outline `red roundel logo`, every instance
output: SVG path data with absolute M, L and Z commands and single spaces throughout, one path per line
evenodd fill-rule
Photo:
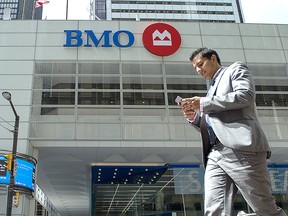
M 146 49 L 150 52 L 156 55 L 161 56 L 168 56 L 173 54 L 179 49 L 181 42 L 181 37 L 178 31 L 173 27 L 167 24 L 163 23 L 156 23 L 147 27 L 144 31 L 142 37 L 143 44 Z

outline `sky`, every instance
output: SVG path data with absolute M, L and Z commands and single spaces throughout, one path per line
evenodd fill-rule
M 258 23 L 281 24 L 288 24 L 288 17 L 287 13 L 288 9 L 288 0 L 240 0 L 242 5 L 243 10 L 244 20 L 247 23 Z M 68 13 L 68 20 L 88 20 L 90 16 L 89 10 L 90 8 L 90 2 L 91 0 L 49 0 L 49 3 L 43 5 L 43 19 L 51 20 L 55 19 L 60 20 L 66 20 L 66 5 L 67 1 L 69 2 L 68 4 L 69 8 Z
M 43 12 L 42 19 L 53 20 L 65 20 L 66 18 L 66 5 L 67 1 L 68 1 L 68 9 L 69 7 L 68 14 L 68 19 L 71 20 L 89 20 L 90 12 L 90 0 L 54 0 L 49 0 L 49 3 L 43 5 Z
M 288 18 L 287 14 L 288 10 L 288 0 L 241 0 L 244 16 L 244 21 L 247 23 L 261 23 L 280 24 L 288 24 Z

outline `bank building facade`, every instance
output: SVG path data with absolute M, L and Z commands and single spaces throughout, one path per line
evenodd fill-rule
M 174 100 L 178 95 L 182 97 L 205 96 L 209 84 L 195 72 L 189 60 L 192 51 L 203 46 L 216 49 L 221 57 L 222 65 L 227 66 L 235 61 L 242 61 L 246 63 L 254 77 L 256 88 L 256 102 L 260 123 L 269 140 L 273 155 L 268 161 L 272 187 L 278 205 L 287 211 L 288 207 L 288 163 L 287 159 L 288 123 L 288 25 L 245 24 L 241 23 L 213 23 L 153 21 L 64 21 L 9 20 L 0 22 L 0 92 L 9 92 L 16 111 L 20 118 L 17 143 L 17 157 L 27 155 L 36 159 L 31 187 L 25 189 L 29 194 L 20 193 L 18 206 L 11 207 L 13 215 L 31 216 L 38 215 L 85 216 L 91 215 L 164 216 L 190 216 L 203 215 L 203 166 L 201 156 L 201 143 L 200 134 L 189 125 Z M 15 116 L 8 101 L 3 96 L 0 100 L 0 147 L 2 156 L 12 151 Z M 0 179 L 0 215 L 6 215 L 7 185 L 4 180 L 6 169 L 2 169 Z M 233 210 L 235 216 L 240 209 L 249 212 L 248 206 L 239 193 L 236 198 Z

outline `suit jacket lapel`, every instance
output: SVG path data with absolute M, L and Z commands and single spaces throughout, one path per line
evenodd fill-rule
M 208 159 L 208 155 L 211 149 L 211 146 L 209 142 L 209 137 L 206 123 L 205 114 L 204 112 L 201 118 L 200 127 L 201 136 L 202 140 L 202 158 L 204 166 L 204 168 L 206 167 Z

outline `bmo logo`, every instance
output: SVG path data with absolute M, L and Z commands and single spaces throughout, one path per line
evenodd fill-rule
M 86 30 L 82 31 L 73 29 L 75 30 L 64 30 L 65 36 L 65 43 L 62 45 L 65 47 L 98 47 L 109 48 L 115 46 L 121 48 L 128 48 L 133 46 L 135 39 L 135 37 L 133 33 L 127 30 L 121 30 L 115 31 L 109 30 L 105 30 L 101 33 L 95 34 L 94 30 Z M 178 31 L 173 27 L 167 24 L 163 23 L 155 23 L 148 26 L 144 31 L 142 35 L 142 39 L 144 47 L 151 53 L 160 56 L 167 56 L 171 55 L 176 52 L 179 48 L 181 44 L 181 37 Z M 119 40 L 122 38 L 123 40 Z
M 158 56 L 168 56 L 174 54 L 179 48 L 181 44 L 181 37 L 179 33 L 175 28 L 170 25 L 163 23 L 156 23 L 147 27 L 144 31 L 142 37 L 143 44 L 146 49 L 150 52 Z

